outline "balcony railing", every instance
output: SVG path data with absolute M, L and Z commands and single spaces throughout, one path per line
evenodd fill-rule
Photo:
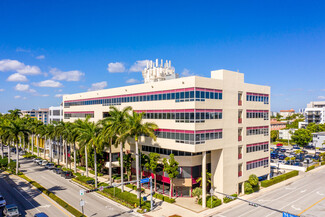
M 238 159 L 242 159 L 242 154 L 238 154 Z
M 242 123 L 242 118 L 238 118 L 238 123 Z
M 238 177 L 241 177 L 242 175 L 242 171 L 239 171 L 238 173 Z
M 242 106 L 242 100 L 238 100 L 238 105 L 241 106 Z
M 238 141 L 242 141 L 242 136 L 238 136 Z

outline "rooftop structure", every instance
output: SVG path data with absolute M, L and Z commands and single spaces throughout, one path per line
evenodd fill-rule
M 163 60 L 161 58 L 161 62 L 160 66 L 158 63 L 158 59 L 156 59 L 156 63 L 155 63 L 152 61 L 147 61 L 147 65 L 145 69 L 142 71 L 143 79 L 144 77 L 144 82 L 147 83 L 156 82 L 166 80 L 178 78 L 178 74 L 175 74 L 175 70 L 172 66 L 171 68 L 171 61 L 168 62 L 167 59 L 165 64 L 163 64 Z

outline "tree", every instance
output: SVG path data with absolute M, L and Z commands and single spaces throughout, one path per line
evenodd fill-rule
M 149 161 L 149 159 L 148 155 L 141 153 L 141 171 L 145 170 L 144 169 L 144 168 Z M 141 180 L 143 176 L 143 175 L 142 171 L 141 174 Z
M 124 183 L 123 176 L 124 172 L 123 167 L 123 147 L 127 137 L 122 135 L 127 131 L 126 125 L 127 127 L 127 121 L 128 113 L 133 109 L 129 106 L 124 108 L 120 112 L 116 107 L 112 106 L 110 108 L 108 120 L 111 122 L 111 129 L 114 136 L 115 134 L 117 138 L 115 143 L 120 145 L 120 152 L 121 180 L 121 190 L 123 193 L 124 189 Z
M 271 141 L 274 142 L 278 139 L 279 133 L 279 131 L 277 130 L 272 130 L 271 133 L 270 138 L 271 136 Z
M 245 182 L 244 183 L 244 190 L 245 194 L 250 194 L 254 192 L 254 191 L 251 184 L 247 181 Z
M 22 114 L 20 109 L 15 109 L 13 110 L 8 110 L 9 114 L 9 116 L 11 119 L 15 119 L 19 118 Z
M 197 187 L 195 188 L 194 188 L 192 192 L 192 196 L 197 197 L 196 200 L 196 202 L 199 200 L 202 194 L 202 188 Z
M 296 130 L 291 137 L 293 141 L 294 142 L 300 146 L 302 146 L 303 147 L 308 145 L 312 140 L 312 135 L 309 130 L 305 129 L 301 129 L 303 128 Z
M 248 182 L 253 186 L 254 186 L 258 185 L 259 179 L 258 181 L 258 177 L 254 174 L 253 174 L 249 176 L 249 178 Z
M 156 192 L 156 174 L 158 165 L 158 161 L 160 158 L 160 154 L 156 153 L 152 153 L 154 152 L 150 153 L 149 154 L 148 159 L 149 157 L 148 161 L 145 165 L 146 168 L 151 171 L 154 175 L 154 189 Z
M 143 121 L 143 117 L 144 113 L 139 114 L 133 111 L 131 116 L 128 116 L 126 124 L 128 125 L 126 127 L 127 129 L 123 134 L 122 136 L 126 136 L 129 137 L 134 138 L 135 141 L 136 169 L 137 191 L 137 195 L 139 199 L 140 195 L 140 179 L 139 175 L 140 171 L 139 158 L 139 137 L 143 135 L 152 138 L 155 142 L 156 140 L 155 131 L 158 127 L 156 124 L 148 122 L 144 123 L 142 123 Z
M 95 186 L 97 189 L 97 153 L 96 155 L 97 149 L 101 148 L 101 131 L 102 129 L 99 123 L 90 122 L 89 119 L 89 115 L 82 123 L 80 128 L 78 128 L 78 132 L 80 136 L 79 135 L 79 140 L 84 141 L 86 145 L 93 149 L 94 151 L 94 160 L 95 178 Z
M 173 190 L 173 179 L 177 177 L 177 175 L 179 175 L 178 167 L 179 163 L 174 159 L 174 154 L 170 154 L 169 157 L 171 157 L 167 160 L 166 158 L 163 159 L 164 171 L 165 172 L 167 173 L 169 178 L 170 178 L 170 198 L 174 195 L 172 194 Z
M 207 187 L 209 183 L 210 185 L 211 183 L 211 173 L 207 172 L 206 173 L 206 177 Z M 197 183 L 200 183 L 200 186 L 201 188 L 203 183 L 202 182 L 202 177 L 204 175 L 200 175 L 202 176 L 200 177 L 197 179 L 196 180 Z
M 123 163 L 127 172 L 127 176 L 129 182 L 130 180 L 132 166 L 132 162 L 134 161 L 134 159 L 130 153 L 123 156 Z M 120 160 L 120 156 L 118 159 L 119 159 L 119 162 L 121 162 Z M 121 163 L 120 164 L 121 166 Z
M 280 121 L 283 116 L 280 115 L 280 113 L 277 113 L 276 117 L 277 121 Z

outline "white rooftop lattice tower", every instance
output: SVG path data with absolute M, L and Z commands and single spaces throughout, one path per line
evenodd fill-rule
M 172 66 L 171 68 L 171 61 L 167 61 L 167 59 L 164 65 L 162 58 L 160 66 L 158 63 L 158 59 L 156 59 L 156 63 L 155 64 L 152 60 L 148 61 L 147 60 L 147 65 L 145 69 L 142 71 L 143 79 L 144 77 L 144 82 L 147 83 L 156 82 L 166 80 L 178 78 L 178 74 L 175 74 L 175 70 Z

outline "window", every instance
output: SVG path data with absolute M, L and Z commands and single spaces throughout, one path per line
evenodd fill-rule
M 260 102 L 264 102 L 264 104 L 269 104 L 269 95 L 267 94 L 253 93 L 249 93 L 248 91 L 246 98 L 247 101 L 253 101 Z
M 259 135 L 264 134 L 264 136 L 268 136 L 269 134 L 269 127 L 267 126 L 264 126 L 260 127 L 248 127 L 246 128 L 247 136 L 255 135 Z
M 264 166 L 264 167 L 268 167 L 269 163 L 269 158 L 264 158 L 260 159 L 252 161 L 248 161 L 246 164 L 246 169 L 248 170 Z

